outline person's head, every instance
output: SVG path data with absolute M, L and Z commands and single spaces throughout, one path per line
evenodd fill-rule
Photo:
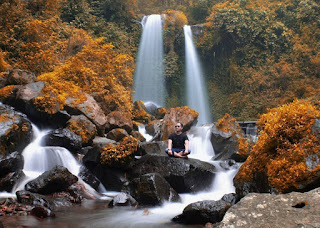
M 175 132 L 182 132 L 183 128 L 183 124 L 181 122 L 177 122 L 175 125 Z

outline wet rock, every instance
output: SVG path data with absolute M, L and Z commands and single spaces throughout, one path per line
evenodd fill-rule
M 228 209 L 236 203 L 236 194 L 232 193 L 224 196 L 219 201 L 209 200 L 201 201 L 189 204 L 187 207 L 185 207 L 182 214 L 173 218 L 173 221 L 181 223 L 190 224 L 198 224 L 215 223 L 220 222 Z
M 162 135 L 161 136 L 161 140 L 167 140 L 169 135 L 175 131 L 174 127 L 175 123 L 179 122 L 183 123 L 184 127 L 183 130 L 186 131 L 190 129 L 191 127 L 197 123 L 197 119 L 199 114 L 194 110 L 186 106 L 182 107 L 170 108 L 166 114 L 163 119 L 163 123 L 161 127 L 161 131 Z
M 78 176 L 84 181 L 87 183 L 96 190 L 98 190 L 98 188 L 100 184 L 100 183 L 99 179 L 90 172 L 85 166 L 81 166 L 80 171 Z
M 240 228 L 253 227 L 267 227 L 265 226 L 274 227 L 320 227 L 320 213 L 319 215 L 320 207 L 319 203 L 320 195 L 320 187 L 311 191 L 304 193 L 293 192 L 288 194 L 281 194 L 277 195 L 271 194 L 265 194 L 251 193 L 247 195 L 229 209 L 221 222 L 217 227 L 221 228 L 226 227 L 236 227 Z
M 23 204 L 37 206 L 43 206 L 47 208 L 51 208 L 50 203 L 45 196 L 35 193 L 30 192 L 28 191 L 22 190 L 16 192 L 18 202 Z
M 11 192 L 14 186 L 22 180 L 25 176 L 24 172 L 21 170 L 17 170 L 19 171 L 12 172 L 7 174 L 1 178 L 0 179 L 0 191 L 4 191 Z
M 18 69 L 14 69 L 10 71 L 7 80 L 7 84 L 10 85 L 23 85 L 35 82 L 36 78 L 35 74 L 28 71 Z
M 149 173 L 151 174 L 146 174 L 132 180 L 129 185 L 130 193 L 139 203 L 141 205 L 162 205 L 165 201 L 169 201 L 174 202 L 180 201 L 180 197 L 177 193 L 162 176 L 156 173 Z
M 0 154 L 9 154 L 15 151 L 22 152 L 25 147 L 31 142 L 33 134 L 32 133 L 32 129 L 31 122 L 27 118 L 27 116 L 21 113 L 17 112 L 11 107 L 6 105 L 0 104 Z
M 49 209 L 43 206 L 36 206 L 31 210 L 30 214 L 36 217 L 40 218 L 55 217 L 55 213 L 54 213 Z
M 52 131 L 46 135 L 43 139 L 45 146 L 60 146 L 65 148 L 74 153 L 75 153 L 80 150 L 82 145 L 82 141 L 81 137 L 73 132 L 66 128 L 62 128 L 64 129 L 57 129 Z
M 0 161 L 0 177 L 2 177 L 9 173 L 14 172 L 20 170 L 22 170 L 24 165 L 24 159 L 22 155 L 18 152 L 16 151 L 1 158 Z
M 118 194 L 114 197 L 112 201 L 110 201 L 109 206 L 136 206 L 138 204 L 136 200 L 131 196 L 129 194 L 125 193 L 121 192 L 123 193 Z
M 215 166 L 211 165 L 211 164 L 194 159 L 183 159 L 170 157 L 166 155 L 145 155 L 134 163 L 129 174 L 134 178 L 139 177 L 145 174 L 150 173 L 158 173 L 166 179 L 173 189 L 179 193 L 193 192 L 197 192 L 206 190 L 210 189 L 216 170 Z
M 130 134 L 133 129 L 133 124 L 131 118 L 131 116 L 132 115 L 117 111 L 114 111 L 107 115 L 106 128 L 106 132 L 108 132 L 116 128 L 120 128 L 124 129 Z
M 25 189 L 28 191 L 41 194 L 49 194 L 51 193 L 65 191 L 69 186 L 78 181 L 78 178 L 69 172 L 67 168 L 60 166 L 56 166 L 56 167 L 49 171 L 45 172 L 35 179 L 29 182 L 25 185 Z
M 122 140 L 121 139 L 127 136 L 129 136 L 129 135 L 126 131 L 126 130 L 119 128 L 115 128 L 117 129 L 113 129 L 106 134 L 106 137 L 112 140 L 114 140 L 118 142 Z

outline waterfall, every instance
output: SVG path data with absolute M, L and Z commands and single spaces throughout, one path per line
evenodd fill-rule
M 134 101 L 141 100 L 145 102 L 150 101 L 154 102 L 163 107 L 165 106 L 165 88 L 163 60 L 163 47 L 162 26 L 161 15 L 149 15 L 151 16 L 144 17 L 142 21 L 143 28 L 142 37 L 140 42 L 136 66 L 134 80 Z
M 199 61 L 195 47 L 193 41 L 191 27 L 187 25 L 184 26 L 185 44 L 185 49 L 186 63 L 185 61 L 186 69 L 186 74 L 187 88 L 186 86 L 187 94 L 187 105 L 198 112 L 199 112 L 198 124 L 205 124 L 211 122 L 211 117 L 209 109 L 209 104 L 207 98 L 207 89 L 204 84 L 203 77 Z

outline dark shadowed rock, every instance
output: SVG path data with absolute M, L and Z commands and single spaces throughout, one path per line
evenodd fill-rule
M 66 128 L 62 128 L 64 129 L 57 129 L 52 131 L 46 135 L 43 139 L 44 145 L 47 146 L 60 146 L 65 148 L 69 150 L 74 153 L 81 149 L 82 144 L 82 140 L 81 137 L 73 132 Z
M 78 176 L 84 181 L 87 183 L 96 190 L 98 190 L 98 188 L 100 184 L 100 183 L 99 179 L 90 172 L 85 166 L 81 166 L 80 171 Z
M 36 78 L 35 74 L 30 72 L 18 69 L 14 69 L 10 71 L 7 80 L 7 84 L 10 85 L 24 85 L 26 84 L 35 82 Z
M 196 192 L 205 190 L 210 188 L 212 184 L 213 179 L 215 175 L 216 170 L 215 166 L 211 165 L 211 164 L 194 159 L 182 159 L 170 157 L 166 155 L 145 155 L 140 159 L 133 164 L 132 170 L 129 174 L 134 178 L 149 173 L 158 173 L 166 179 L 172 187 L 174 189 L 179 193 L 192 192 Z
M 233 192 L 222 197 L 222 199 L 216 201 L 212 200 L 208 200 L 192 203 L 185 207 L 182 214 L 173 218 L 173 221 L 181 223 L 192 224 L 205 224 L 209 222 L 212 223 L 216 223 L 221 221 L 226 212 L 230 207 L 236 203 L 236 196 Z
M 31 210 L 30 214 L 36 217 L 40 218 L 55 217 L 55 213 L 54 213 L 49 209 L 43 206 L 36 206 Z
M 139 143 L 139 145 L 137 151 L 137 155 L 154 154 L 161 154 L 166 155 L 165 150 L 167 147 L 167 141 L 158 141 L 154 142 L 145 142 Z
M 319 203 L 320 197 L 320 187 L 309 192 L 303 193 L 291 192 L 293 193 L 276 195 L 268 194 L 251 193 L 247 195 L 229 209 L 221 222 L 217 227 L 221 228 L 232 227 L 241 227 L 245 228 L 250 227 L 254 228 L 263 227 L 320 227 L 320 213 L 319 215 L 320 207 Z
M 162 176 L 157 173 L 149 173 L 151 174 L 146 174 L 132 180 L 129 185 L 130 193 L 139 203 L 141 205 L 160 205 L 167 201 L 175 202 L 180 201 L 180 197 L 177 193 Z
M 33 134 L 32 133 L 32 129 L 31 122 L 27 118 L 27 116 L 21 113 L 17 112 L 11 107 L 6 105 L 0 104 L 0 154 L 8 154 L 15 151 L 22 152 L 25 147 L 31 142 Z
M 136 200 L 130 195 L 122 192 L 122 193 L 117 194 L 109 204 L 109 206 L 136 206 L 138 204 Z
M 28 191 L 41 194 L 49 194 L 51 193 L 65 191 L 69 186 L 78 181 L 78 178 L 69 172 L 67 168 L 60 166 L 56 166 L 56 167 L 49 171 L 45 172 L 35 179 L 29 182 L 25 185 L 25 189 Z
M 4 191 L 11 192 L 14 186 L 21 180 L 26 176 L 22 170 L 17 170 L 19 171 L 11 172 L 7 174 L 1 178 L 0 179 L 0 191 Z
M 7 155 L 0 159 L 0 177 L 2 177 L 9 173 L 14 172 L 20 170 L 22 170 L 24 165 L 24 159 L 22 155 L 18 152 L 14 152 L 12 153 Z
M 50 203 L 46 198 L 45 196 L 35 193 L 30 192 L 28 191 L 22 190 L 16 192 L 18 202 L 24 204 L 36 206 L 43 206 L 47 208 L 50 208 Z

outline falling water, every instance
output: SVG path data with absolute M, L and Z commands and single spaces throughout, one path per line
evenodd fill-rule
M 163 67 L 163 49 L 162 26 L 161 15 L 151 15 L 146 17 L 142 20 L 143 30 L 138 53 L 136 71 L 135 69 L 134 88 L 135 92 L 134 97 L 134 101 L 141 100 L 145 102 L 149 101 L 153 101 L 159 105 L 164 107 L 165 103 L 165 91 Z
M 187 89 L 187 102 L 188 106 L 199 112 L 198 124 L 205 124 L 211 122 L 211 116 L 209 110 L 209 106 L 207 98 L 207 89 L 204 84 L 203 77 L 199 61 L 193 41 L 191 27 L 185 24 L 184 29 L 185 41 L 186 71 L 187 77 L 186 75 L 187 86 L 186 91 Z

